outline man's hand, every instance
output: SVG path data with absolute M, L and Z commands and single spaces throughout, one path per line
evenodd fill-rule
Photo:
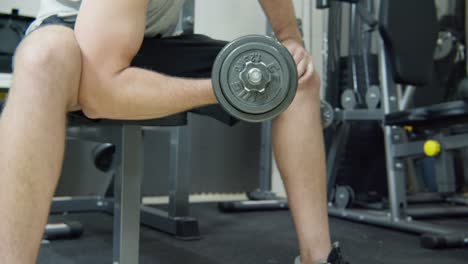
M 287 39 L 281 42 L 289 51 L 293 57 L 297 66 L 298 77 L 299 79 L 299 85 L 310 79 L 314 72 L 314 68 L 311 56 L 306 50 L 301 42 L 297 40 L 293 39 Z
M 299 82 L 299 89 L 309 87 L 315 90 L 317 94 L 319 94 L 320 80 L 318 73 L 314 69 L 311 56 L 304 47 L 302 40 L 301 34 L 298 27 L 296 17 L 292 0 L 259 0 L 262 7 L 267 17 L 276 36 L 286 48 L 287 48 L 294 58 L 297 67 Z

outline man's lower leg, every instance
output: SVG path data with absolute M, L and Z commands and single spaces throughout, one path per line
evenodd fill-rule
M 299 240 L 301 256 L 303 263 L 311 263 L 318 260 L 326 260 L 331 248 L 327 211 L 325 165 L 323 135 L 320 119 L 320 104 L 319 97 L 313 89 L 299 90 L 293 103 L 287 110 L 274 121 L 273 131 L 275 155 L 286 189 Z
M 43 34 L 33 34 L 25 40 L 16 57 L 13 82 L 8 101 L 0 119 L 0 166 L 2 170 L 0 177 L 0 262 L 12 264 L 21 263 L 35 263 L 40 243 L 48 215 L 50 204 L 61 169 L 64 149 L 66 116 L 67 109 L 72 106 L 77 97 L 73 92 L 77 93 L 79 82 L 80 65 L 79 54 L 78 50 L 69 49 L 65 57 L 54 60 L 55 55 L 44 46 L 49 41 L 41 42 L 42 36 L 50 41 L 57 40 L 51 36 L 57 35 L 64 39 L 71 38 L 72 31 L 50 27 L 42 30 Z M 68 66 L 51 63 L 51 61 L 67 61 Z M 33 54 L 42 50 L 50 54 Z M 27 45 L 39 45 L 39 48 L 31 48 Z M 45 65 L 39 65 L 41 61 Z M 32 43 L 37 40 L 37 44 Z

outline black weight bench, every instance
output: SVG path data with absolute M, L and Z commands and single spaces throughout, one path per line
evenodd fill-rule
M 155 126 L 171 127 L 178 126 L 185 126 L 187 123 L 187 113 L 183 113 L 177 114 L 170 116 L 156 119 L 142 120 L 121 120 L 99 119 L 90 119 L 85 116 L 83 112 L 79 111 L 75 112 L 68 113 L 68 125 L 71 126 L 109 126 L 107 127 L 127 125 L 129 126 L 133 125 L 145 127 L 146 126 L 150 127 Z

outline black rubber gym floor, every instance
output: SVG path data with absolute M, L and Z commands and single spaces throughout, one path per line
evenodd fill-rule
M 193 215 L 198 217 L 203 238 L 198 241 L 179 241 L 165 234 L 143 227 L 141 234 L 140 263 L 147 264 L 293 264 L 293 260 L 298 252 L 290 214 L 286 211 L 225 214 L 218 212 L 216 204 L 195 204 L 192 208 Z M 345 255 L 352 264 L 455 264 L 468 263 L 468 249 L 462 249 L 438 251 L 427 250 L 420 247 L 418 237 L 375 227 L 358 224 L 331 218 L 332 239 L 340 241 Z M 112 249 L 112 217 L 105 214 L 89 213 L 67 215 L 66 219 L 80 221 L 85 227 L 85 233 L 81 239 L 66 241 L 53 241 L 49 244 L 42 244 L 38 264 L 105 263 L 111 263 Z M 464 219 L 457 219 L 455 224 L 467 224 L 465 230 L 468 230 L 468 221 Z M 63 216 L 51 216 L 51 222 L 60 221 Z

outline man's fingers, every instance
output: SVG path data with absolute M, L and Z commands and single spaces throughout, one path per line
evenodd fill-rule
M 308 66 L 308 60 L 304 59 L 298 63 L 297 66 L 298 77 L 299 79 L 303 77 L 302 76 L 306 73 Z
M 300 51 L 295 51 L 297 52 L 293 53 L 293 57 L 296 64 L 297 66 L 304 58 Z
M 312 60 L 309 54 L 302 46 L 296 45 L 288 45 L 286 44 L 285 46 L 288 50 L 292 56 L 297 66 L 298 77 L 300 83 L 305 81 L 311 78 L 312 75 L 314 70 L 314 67 L 312 63 Z
M 304 81 L 305 82 L 311 78 L 312 78 L 314 71 L 314 67 L 312 62 L 310 60 L 307 65 L 307 67 L 305 73 L 300 77 L 299 82 L 301 85 Z

